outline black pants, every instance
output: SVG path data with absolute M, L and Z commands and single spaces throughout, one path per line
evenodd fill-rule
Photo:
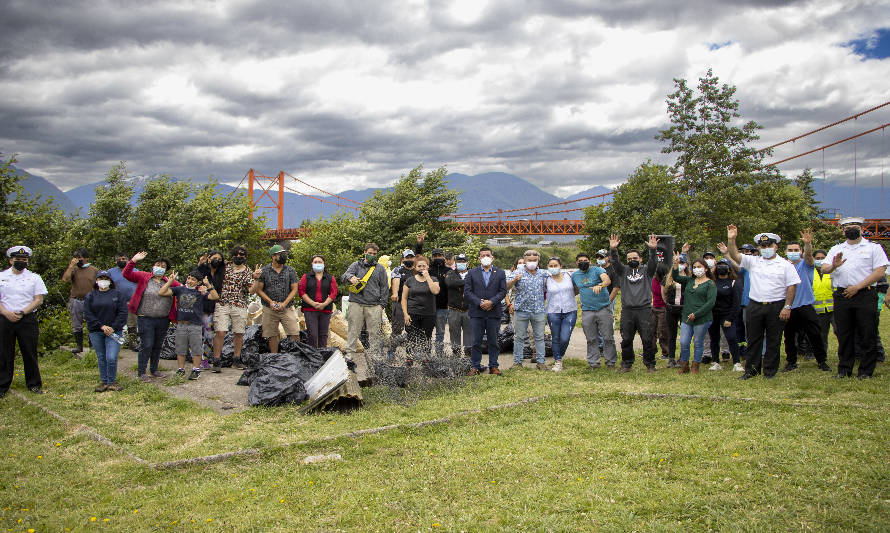
M 833 311 L 829 312 L 823 313 L 818 313 L 818 318 L 820 326 L 820 333 L 822 337 L 824 346 L 826 346 L 826 351 L 828 344 L 828 333 L 831 328 L 835 328 L 834 325 L 834 312 Z
M 746 313 L 747 305 L 739 308 L 740 309 L 737 317 L 733 324 L 736 329 L 736 337 L 739 348 L 739 359 L 746 359 L 748 343 L 747 338 L 746 323 L 747 317 Z
M 157 318 L 153 317 L 138 316 L 138 329 L 141 343 L 138 355 L 138 361 L 137 372 L 140 376 L 146 373 L 147 366 L 151 373 L 157 372 L 159 361 L 159 355 L 164 343 L 170 322 L 168 317 Z
M 797 337 L 799 332 L 804 334 L 807 340 L 815 358 L 818 363 L 824 363 L 827 358 L 826 347 L 822 339 L 822 332 L 817 313 L 812 305 L 805 305 L 791 310 L 791 315 L 784 328 L 786 361 L 787 365 L 797 365 L 798 354 Z
M 720 335 L 721 329 L 726 338 L 732 358 L 734 364 L 740 362 L 739 349 L 738 340 L 736 336 L 736 326 L 735 321 L 740 318 L 727 315 L 720 315 L 715 313 L 709 329 L 710 343 L 711 352 L 715 362 L 719 362 L 719 358 L 712 354 L 720 354 Z M 729 327 L 723 327 L 724 320 L 732 322 Z
M 668 331 L 668 357 L 673 360 L 676 356 L 677 338 L 679 327 L 682 317 L 682 308 L 679 308 L 675 311 L 667 310 L 665 314 Z
M 876 365 L 877 356 L 876 341 L 877 296 L 876 290 L 860 290 L 851 298 L 844 297 L 842 290 L 835 290 L 834 295 L 835 329 L 838 340 L 838 374 L 851 376 L 854 364 L 855 352 L 855 340 L 858 334 L 860 340 L 861 352 L 858 376 L 871 376 Z
M 407 354 L 413 359 L 422 360 L 426 360 L 430 359 L 431 339 L 432 332 L 435 326 L 435 315 L 420 315 L 410 314 L 411 324 L 406 326 L 407 340 Z
M 43 387 L 39 369 L 37 356 L 38 326 L 37 316 L 33 312 L 24 316 L 18 322 L 12 323 L 0 314 L 0 393 L 7 393 L 13 380 L 16 340 L 22 355 L 26 385 L 29 389 L 35 387 Z
M 879 362 L 883 362 L 885 358 L 885 353 L 879 331 L 879 325 L 881 312 L 877 312 L 875 322 L 875 341 L 877 360 Z M 857 359 L 861 359 L 862 349 L 860 336 L 857 334 L 855 341 L 855 353 Z
M 777 373 L 780 360 L 780 348 L 784 326 L 784 322 L 778 317 L 784 306 L 784 300 L 767 303 L 757 302 L 752 299 L 747 307 L 747 321 L 746 325 L 748 340 L 746 367 L 746 374 L 756 375 L 762 371 L 765 376 L 771 377 Z M 763 351 L 764 341 L 766 345 L 766 352 Z
M 643 362 L 648 367 L 655 366 L 655 346 L 652 331 L 652 313 L 649 307 L 643 308 L 622 308 L 620 329 L 622 338 L 621 347 L 622 366 L 629 368 L 633 365 L 635 358 L 633 347 L 633 340 L 636 333 L 640 335 L 643 347 Z

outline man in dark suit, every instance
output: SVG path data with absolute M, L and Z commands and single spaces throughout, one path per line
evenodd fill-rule
M 506 276 L 504 271 L 492 265 L 493 254 L 490 248 L 484 247 L 479 252 L 480 266 L 470 270 L 465 281 L 464 294 L 469 306 L 468 312 L 473 333 L 473 345 L 471 351 L 471 368 L 467 374 L 471 376 L 482 373 L 481 361 L 482 357 L 481 349 L 483 334 L 487 335 L 489 359 L 489 374 L 500 375 L 498 364 L 499 349 L 498 340 L 500 320 L 502 315 L 501 302 L 506 297 Z

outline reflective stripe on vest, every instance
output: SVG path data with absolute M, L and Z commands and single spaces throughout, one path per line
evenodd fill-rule
M 833 312 L 833 299 L 829 300 L 816 300 L 813 305 L 817 313 L 822 314 L 822 313 Z

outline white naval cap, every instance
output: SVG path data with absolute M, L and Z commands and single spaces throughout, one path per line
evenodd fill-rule
M 846 217 L 839 220 L 839 224 L 842 226 L 849 224 L 854 224 L 861 225 L 865 222 L 864 218 L 860 217 Z
M 754 241 L 757 245 L 770 244 L 770 241 L 777 243 L 781 242 L 781 238 L 777 234 L 768 232 L 764 232 L 756 235 Z
M 6 253 L 7 257 L 26 257 L 30 258 L 32 254 L 32 250 L 26 246 L 14 246 L 7 249 Z

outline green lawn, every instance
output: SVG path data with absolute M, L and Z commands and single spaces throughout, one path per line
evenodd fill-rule
M 618 374 L 586 371 L 584 361 L 569 361 L 563 374 L 527 370 L 471 379 L 459 386 L 426 392 L 411 404 L 394 403 L 384 390 L 368 390 L 367 407 L 352 414 L 298 415 L 296 407 L 254 409 L 224 416 L 170 396 L 161 389 L 126 381 L 123 393 L 90 393 L 97 371 L 86 363 L 58 354 L 40 361 L 49 395 L 27 398 L 71 420 L 68 426 L 11 394 L 1 401 L 0 526 L 13 531 L 142 531 L 465 530 L 785 530 L 890 530 L 890 377 L 881 365 L 874 380 L 834 380 L 808 360 L 799 370 L 770 381 L 759 379 L 739 382 L 732 371 L 679 376 L 672 372 Z M 81 431 L 80 423 L 92 427 L 124 450 L 155 463 L 253 447 L 266 449 L 263 453 L 212 464 L 161 470 L 138 464 L 120 451 L 97 442 Z M 403 424 L 394 430 L 355 438 L 320 439 L 390 424 Z M 305 455 L 339 452 L 344 460 L 303 466 Z M 466 412 L 534 397 L 540 400 L 502 409 Z M 419 428 L 404 425 L 450 416 L 448 421 Z M 25 391 L 21 375 L 16 376 L 13 390 Z M 886 320 L 883 338 L 890 338 Z

